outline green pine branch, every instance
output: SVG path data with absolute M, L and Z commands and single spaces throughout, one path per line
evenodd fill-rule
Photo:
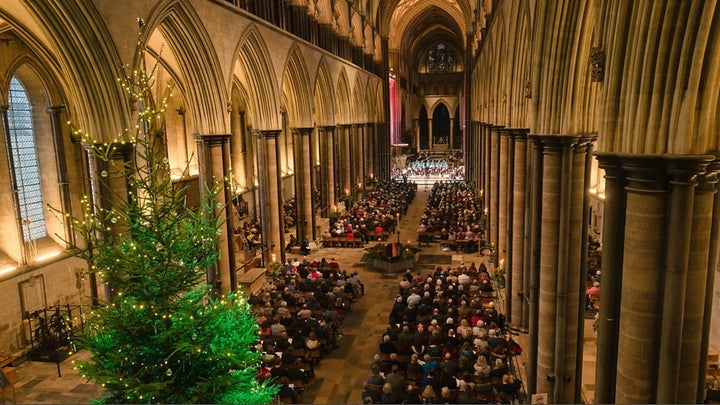
M 84 197 L 82 215 L 77 218 L 68 213 L 57 212 L 73 224 L 75 231 L 84 237 L 87 247 L 81 254 L 88 262 L 91 270 L 114 290 L 114 301 L 104 303 L 93 311 L 86 323 L 86 330 L 77 343 L 93 354 L 88 360 L 75 362 L 81 375 L 103 386 L 108 394 L 97 402 L 113 403 L 268 403 L 278 390 L 268 382 L 259 382 L 257 377 L 262 355 L 254 349 L 258 339 L 258 328 L 250 306 L 241 293 L 233 293 L 214 299 L 211 287 L 204 283 L 206 269 L 218 261 L 218 234 L 222 223 L 215 213 L 224 208 L 216 203 L 218 195 L 227 185 L 221 181 L 206 187 L 203 203 L 197 212 L 184 205 L 186 189 L 175 186 L 170 178 L 170 168 L 162 146 L 162 117 L 172 90 L 169 86 L 156 104 L 153 92 L 157 64 L 150 69 L 146 66 L 143 43 L 138 40 L 139 69 L 123 68 L 120 83 L 135 110 L 136 128 L 132 136 L 127 133 L 110 143 L 94 143 L 81 131 L 75 130 L 91 148 L 95 158 L 106 164 L 110 172 L 102 172 L 101 177 L 116 176 L 128 185 L 128 196 L 116 195 L 113 208 L 96 207 L 88 196 Z M 120 149 L 131 147 L 130 159 L 120 160 L 115 158 Z

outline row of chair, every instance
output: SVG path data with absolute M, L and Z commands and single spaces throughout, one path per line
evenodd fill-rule
M 364 246 L 364 242 L 362 238 L 354 237 L 324 237 L 323 240 L 323 245 L 326 247 L 344 247 L 355 248 Z

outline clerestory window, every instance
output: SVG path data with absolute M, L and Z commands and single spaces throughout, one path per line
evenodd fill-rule
M 10 84 L 8 114 L 8 125 L 14 173 L 17 184 L 17 198 L 22 222 L 23 240 L 27 243 L 47 236 L 46 226 L 44 217 L 37 149 L 32 117 L 32 107 L 26 89 L 17 77 L 12 77 Z

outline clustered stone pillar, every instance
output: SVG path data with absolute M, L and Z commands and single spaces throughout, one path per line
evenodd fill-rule
M 599 166 L 606 170 L 606 206 L 603 239 L 604 254 L 603 263 L 596 385 L 597 403 L 696 403 L 705 377 L 703 364 L 708 348 L 703 346 L 707 309 L 705 305 L 707 272 L 714 271 L 716 257 L 707 255 L 711 250 L 712 230 L 717 222 L 713 207 L 717 168 L 710 163 L 715 157 L 702 155 L 641 155 L 597 153 Z M 622 255 L 612 251 L 622 247 Z M 622 291 L 619 296 L 612 291 Z
M 128 181 L 127 167 L 134 164 L 134 147 L 132 143 L 111 143 L 112 155 L 106 160 L 100 159 L 95 155 L 93 146 L 88 144 L 83 145 L 87 156 L 88 170 L 90 181 L 97 192 L 92 194 L 92 202 L 94 209 L 104 213 L 109 213 L 116 206 L 126 204 L 134 193 Z M 127 224 L 123 221 L 119 220 L 114 223 L 109 222 L 102 225 L 111 228 L 111 232 L 115 235 L 119 235 L 127 231 Z M 113 302 L 115 295 L 113 285 L 103 284 L 105 302 Z M 210 279 L 210 272 L 208 272 L 208 283 Z
M 490 194 L 489 189 L 489 146 L 488 125 L 483 122 L 479 122 L 479 136 L 480 152 L 477 161 L 482 169 L 478 175 L 480 179 L 480 189 L 482 194 L 481 197 L 483 209 L 483 213 L 486 213 L 490 203 L 489 198 Z M 486 217 L 485 229 L 486 235 L 486 240 L 489 242 L 490 235 L 489 228 Z
M 222 184 L 223 189 L 217 196 L 217 206 L 222 208 L 216 208 L 214 213 L 223 225 L 219 229 L 220 233 L 218 237 L 220 243 L 218 243 L 219 257 L 214 269 L 208 271 L 215 271 L 217 276 L 216 281 L 212 286 L 216 295 L 225 294 L 237 288 L 233 240 L 232 217 L 231 209 L 233 209 L 231 202 L 233 194 L 230 185 L 230 159 L 229 142 L 231 135 L 226 134 L 218 135 L 195 135 L 198 153 L 199 175 L 200 190 L 204 190 L 208 187 L 212 187 L 216 182 Z
M 495 242 L 496 250 L 496 263 L 503 263 L 507 260 L 508 214 L 507 206 L 508 198 L 508 176 L 509 172 L 508 164 L 509 150 L 508 141 L 511 129 L 505 128 L 498 130 L 499 140 L 498 169 L 497 173 L 498 179 L 498 200 L 496 203 L 497 208 L 498 234 L 497 241 Z
M 324 126 L 324 136 L 320 136 L 320 140 L 322 145 L 321 154 L 321 162 L 323 162 L 321 169 L 324 182 L 326 201 L 326 207 L 329 211 L 336 205 L 335 182 L 334 168 L 336 167 L 334 160 L 334 136 L 335 126 Z
M 390 180 L 391 155 L 390 148 L 390 122 L 377 123 L 376 138 L 377 155 L 376 177 L 380 180 Z
M 489 191 L 490 195 L 489 218 L 489 240 L 495 247 L 495 251 L 493 263 L 497 266 L 500 253 L 498 241 L 499 239 L 499 211 L 500 206 L 499 191 L 500 143 L 500 136 L 499 132 L 502 126 L 491 126 L 489 133 L 490 152 L 489 161 Z
M 520 129 L 512 132 L 513 153 L 511 165 L 513 172 L 513 176 L 509 185 L 510 189 L 509 194 L 513 196 L 512 203 L 512 216 L 510 224 L 511 231 L 508 246 L 511 250 L 507 260 L 508 276 L 511 281 L 508 285 L 508 296 L 512 298 L 507 317 L 510 324 L 516 327 L 522 327 L 525 322 L 524 318 L 528 315 L 524 312 L 524 301 L 525 294 L 524 290 L 525 280 L 525 256 L 524 252 L 525 244 L 525 221 L 526 187 L 527 130 Z
M 532 139 L 542 147 L 542 182 L 540 195 L 541 201 L 540 215 L 534 217 L 534 221 L 540 223 L 539 292 L 537 296 L 537 326 L 531 330 L 531 335 L 536 334 L 537 344 L 536 383 L 534 392 L 548 392 L 554 403 L 574 403 L 576 399 L 576 380 L 581 377 L 582 370 L 577 367 L 577 346 L 583 343 L 578 340 L 578 312 L 584 297 L 584 291 L 580 291 L 581 263 L 586 258 L 581 254 L 582 234 L 584 192 L 587 188 L 585 172 L 589 169 L 586 157 L 589 146 L 595 139 L 595 135 L 531 135 Z
M 532 181 L 530 198 L 530 218 L 528 222 L 530 226 L 529 230 L 530 236 L 530 253 L 528 258 L 529 278 L 528 286 L 529 298 L 529 314 L 528 327 L 529 331 L 527 352 L 528 358 L 526 365 L 527 385 L 527 392 L 533 393 L 539 392 L 537 387 L 538 373 L 537 367 L 538 361 L 539 297 L 540 271 L 541 231 L 543 177 L 539 174 L 543 173 L 543 148 L 540 140 L 532 136 L 532 149 L 531 154 L 532 158 L 531 167 Z
M 293 131 L 296 154 L 295 159 L 295 165 L 296 169 L 295 176 L 296 199 L 298 216 L 297 220 L 300 227 L 300 231 L 297 236 L 299 241 L 306 240 L 314 240 L 314 234 L 312 224 L 314 216 L 313 197 L 313 190 L 311 182 L 311 167 L 312 163 L 310 159 L 310 138 L 314 127 L 308 127 L 304 128 L 294 128 Z
M 364 151 L 365 167 L 366 177 L 375 177 L 375 159 L 376 157 L 374 152 L 375 148 L 375 140 L 374 123 L 365 123 L 364 140 Z
M 713 193 L 713 201 L 710 210 L 712 212 L 707 256 L 708 258 L 705 279 L 704 281 L 705 287 L 701 333 L 700 352 L 700 359 L 698 367 L 698 379 L 696 387 L 696 403 L 702 403 L 705 397 L 705 388 L 704 379 L 707 369 L 707 358 L 704 353 L 708 353 L 714 294 L 715 278 L 717 273 L 718 243 L 720 231 L 720 221 L 712 219 L 720 218 L 720 193 L 718 193 L 720 166 L 720 159 L 717 159 L 708 165 L 705 175 L 702 176 L 702 180 L 699 188 L 706 192 Z M 704 190 L 711 187 L 711 190 Z
M 258 130 L 255 134 L 258 145 L 257 149 L 258 157 L 259 195 L 262 227 L 263 259 L 265 263 L 269 263 L 273 258 L 285 261 L 285 252 L 283 248 L 283 230 L 281 225 L 283 220 L 281 201 L 284 201 L 282 197 L 282 190 L 280 186 L 281 176 L 279 172 L 279 152 L 277 140 L 281 130 Z
M 61 115 L 65 107 L 61 105 L 59 106 L 53 106 L 46 108 L 49 114 L 52 127 L 53 142 L 55 154 L 58 188 L 61 203 L 60 208 L 62 212 L 67 213 L 72 212 L 69 187 L 67 162 L 62 127 L 62 120 Z M 75 245 L 75 233 L 73 229 L 71 221 L 67 218 L 63 219 L 65 233 L 63 236 L 67 249 Z
M 338 144 L 340 149 L 339 157 L 340 159 L 335 161 L 340 165 L 340 176 L 342 186 L 341 193 L 348 194 L 352 191 L 351 176 L 351 165 L 352 159 L 350 147 L 351 135 L 350 137 L 351 125 L 348 124 L 339 126 Z

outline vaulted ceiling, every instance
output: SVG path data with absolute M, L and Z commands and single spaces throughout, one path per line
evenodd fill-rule
M 448 50 L 452 50 L 459 65 L 465 65 L 464 59 L 467 34 L 472 34 L 472 24 L 474 11 L 477 1 L 473 0 L 389 0 L 380 2 L 378 13 L 380 32 L 387 33 L 390 52 L 397 52 L 399 58 L 408 69 L 414 69 L 421 63 L 422 57 L 428 48 L 439 42 L 444 43 Z

